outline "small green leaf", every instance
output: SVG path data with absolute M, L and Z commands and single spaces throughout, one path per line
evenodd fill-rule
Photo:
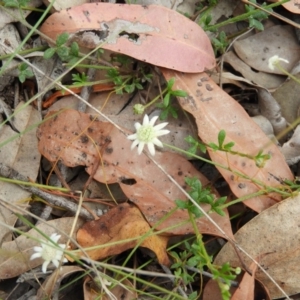
M 175 82 L 175 78 L 171 78 L 167 83 L 167 89 L 168 91 L 172 91 L 172 88 Z
M 221 130 L 218 135 L 218 139 L 219 147 L 220 149 L 224 148 L 222 147 L 226 136 L 226 132 L 223 130 Z
M 60 47 L 67 42 L 68 38 L 69 38 L 69 34 L 65 32 L 61 34 L 57 37 L 56 42 L 56 46 L 59 47 Z
M 185 97 L 189 94 L 188 93 L 182 90 L 175 90 L 177 91 L 172 91 L 171 94 L 177 97 Z
M 168 93 L 164 96 L 163 101 L 163 103 L 166 108 L 169 104 L 170 102 L 170 93 Z
M 50 59 L 56 52 L 56 49 L 54 48 L 47 48 L 49 49 L 45 50 L 43 57 L 46 59 Z

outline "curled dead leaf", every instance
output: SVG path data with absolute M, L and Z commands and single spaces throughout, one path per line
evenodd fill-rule
M 83 227 L 77 231 L 77 240 L 80 245 L 85 248 L 99 245 L 99 249 L 87 250 L 90 259 L 98 260 L 113 255 L 119 254 L 138 245 L 152 250 L 156 255 L 159 262 L 164 265 L 169 265 L 170 263 L 166 250 L 168 239 L 167 237 L 156 235 L 155 233 L 149 234 L 151 228 L 138 209 L 132 205 L 126 204 L 122 204 L 110 210 L 107 214 L 102 216 L 97 220 L 85 223 Z M 122 242 L 122 240 L 132 239 L 136 238 L 135 240 Z M 111 245 L 104 246 L 109 243 Z

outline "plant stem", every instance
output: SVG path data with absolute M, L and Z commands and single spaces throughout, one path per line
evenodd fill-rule
M 226 25 L 240 21 L 246 20 L 247 19 L 251 16 L 261 10 L 257 9 L 240 15 L 226 20 L 220 23 L 213 25 L 209 26 L 209 25 L 204 28 L 205 31 L 214 31 L 219 28 Z M 279 6 L 289 1 L 290 0 L 283 0 L 266 6 L 263 8 L 271 8 Z

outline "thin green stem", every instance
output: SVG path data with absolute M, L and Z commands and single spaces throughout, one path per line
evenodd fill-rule
M 156 96 L 155 98 L 145 105 L 144 104 L 144 109 L 145 109 L 153 104 L 160 99 L 161 95 L 162 95 L 168 91 L 168 88 L 165 88 L 160 95 Z
M 260 186 L 264 189 L 265 189 L 265 194 L 272 192 L 275 192 L 280 194 L 285 197 L 290 197 L 292 193 L 288 193 L 283 190 L 279 188 L 275 188 L 270 186 L 267 186 L 262 182 L 253 178 L 250 178 L 246 175 L 240 172 L 233 170 L 230 168 L 224 165 L 214 162 L 210 160 L 197 155 L 191 153 L 182 149 L 176 147 L 172 145 L 163 143 L 163 145 L 177 151 L 182 153 L 188 156 L 193 157 L 202 161 L 213 165 L 231 172 L 236 175 L 244 179 L 251 181 L 251 182 Z
M 248 19 L 251 16 L 261 10 L 257 9 L 256 10 L 250 11 L 246 13 L 240 15 L 226 20 L 220 23 L 214 25 L 208 26 L 207 26 L 203 29 L 206 31 L 214 31 L 219 28 L 223 26 L 241 21 Z M 283 0 L 266 6 L 263 7 L 266 8 L 266 9 L 276 7 L 281 5 L 289 1 L 290 0 Z

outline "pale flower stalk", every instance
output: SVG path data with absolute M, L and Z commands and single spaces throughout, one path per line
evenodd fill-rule
M 64 244 L 58 244 L 57 243 L 61 236 L 55 233 L 53 233 L 50 237 L 51 241 L 45 241 L 41 242 L 41 247 L 37 246 L 33 248 L 36 253 L 35 253 L 31 256 L 30 260 L 32 260 L 36 258 L 42 258 L 44 261 L 42 267 L 42 272 L 45 273 L 47 272 L 47 268 L 51 261 L 53 263 L 56 268 L 58 268 L 61 261 L 63 262 L 61 263 L 66 263 L 68 259 L 64 258 L 63 259 L 64 254 L 63 249 L 65 249 L 66 245 Z M 57 244 L 57 246 L 62 250 L 55 248 L 55 246 L 53 243 Z
M 134 141 L 131 146 L 131 150 L 138 146 L 138 154 L 140 155 L 143 150 L 144 146 L 147 145 L 149 151 L 152 156 L 156 155 L 155 154 L 155 149 L 154 145 L 159 147 L 163 147 L 162 142 L 157 137 L 168 134 L 171 131 L 167 130 L 161 130 L 169 123 L 165 122 L 154 126 L 155 123 L 159 116 L 152 117 L 149 121 L 149 117 L 146 113 L 143 120 L 143 124 L 138 123 L 138 121 L 135 125 L 136 133 L 128 136 L 127 138 Z

